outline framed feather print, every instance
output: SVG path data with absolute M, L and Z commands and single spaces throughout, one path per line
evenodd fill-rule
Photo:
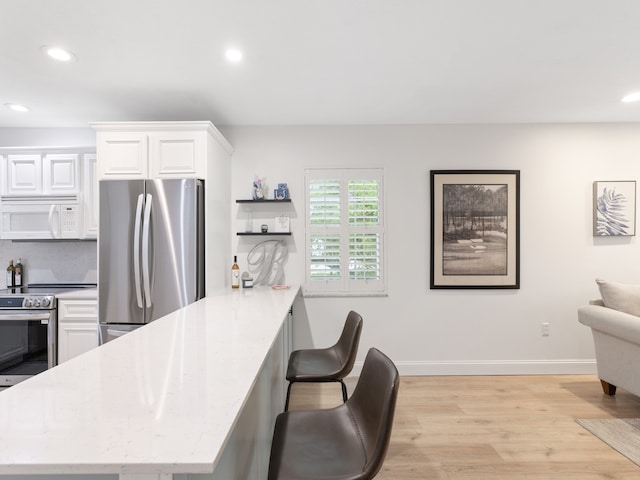
M 635 210 L 636 198 L 636 181 L 595 181 L 593 186 L 594 214 L 593 233 L 594 237 L 607 236 L 635 236 L 636 214 Z

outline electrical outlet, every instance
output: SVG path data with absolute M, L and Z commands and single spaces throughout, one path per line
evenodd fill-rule
M 542 322 L 541 325 L 541 335 L 544 336 L 549 336 L 550 332 L 550 326 L 549 322 Z

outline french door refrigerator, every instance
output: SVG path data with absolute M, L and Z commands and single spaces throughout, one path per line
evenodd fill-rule
M 99 298 L 100 344 L 109 341 L 204 297 L 204 181 L 195 179 L 157 179 L 153 180 L 101 180 L 99 186 L 98 292 Z

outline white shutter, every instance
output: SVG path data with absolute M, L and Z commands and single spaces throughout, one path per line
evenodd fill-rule
M 379 169 L 308 169 L 305 173 L 307 226 L 306 231 L 306 293 L 347 295 L 352 294 L 383 294 L 385 290 L 383 262 L 384 241 L 383 202 L 383 171 Z

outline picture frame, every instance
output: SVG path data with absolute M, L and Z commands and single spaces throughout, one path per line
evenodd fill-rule
M 520 170 L 431 170 L 430 175 L 430 190 L 431 195 L 430 289 L 520 289 Z
M 625 181 L 594 181 L 593 186 L 593 237 L 614 236 L 635 236 L 636 228 L 636 181 L 627 180 Z
M 285 233 L 290 232 L 290 220 L 289 216 L 286 216 L 282 215 L 284 216 L 279 216 L 275 218 L 275 230 L 273 230 L 277 233 Z

